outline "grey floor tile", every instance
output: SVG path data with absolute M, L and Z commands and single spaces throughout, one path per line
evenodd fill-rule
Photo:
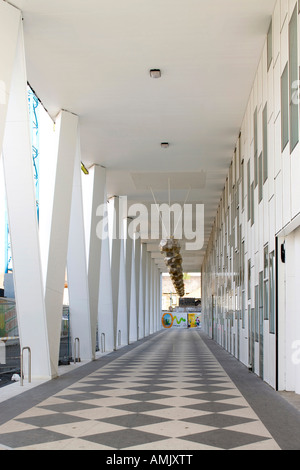
M 151 442 L 155 442 L 166 439 L 166 437 L 144 432 L 139 431 L 135 429 L 127 429 L 125 430 L 117 431 L 108 433 L 92 435 L 88 436 L 84 436 L 83 439 L 99 444 L 105 445 L 117 449 L 121 449 L 135 446 L 139 445 L 148 444 Z

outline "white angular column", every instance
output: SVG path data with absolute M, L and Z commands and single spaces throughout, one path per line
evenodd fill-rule
M 141 243 L 140 250 L 140 258 L 139 291 L 138 324 L 138 339 L 144 338 L 145 334 L 145 294 L 146 272 L 146 261 L 145 257 L 146 253 L 146 245 L 143 243 Z
M 125 265 L 125 248 L 123 226 L 123 209 L 121 197 L 116 196 L 114 199 L 113 234 L 111 256 L 111 271 L 112 281 L 113 303 L 114 331 L 115 337 L 115 349 L 119 346 L 128 344 L 128 333 L 127 300 L 126 274 Z
M 140 293 L 140 282 L 141 260 L 141 243 L 140 234 L 136 232 L 134 242 L 134 259 L 135 281 L 135 288 L 136 298 L 135 302 L 136 308 L 136 312 L 137 332 L 137 339 L 139 339 L 139 311 L 140 305 L 139 307 Z
M 126 275 L 127 293 L 127 297 L 128 325 L 128 332 L 129 336 L 128 341 L 130 343 L 137 341 L 137 309 L 136 278 L 135 255 L 135 240 L 128 236 L 127 232 L 126 249 Z
M 15 62 L 19 33 L 22 29 L 21 20 L 21 12 L 17 9 L 4 2 L 0 2 L 0 52 L 1 62 L 0 85 L 0 149 L 2 149 L 7 110 L 10 94 L 11 83 Z
M 80 139 L 78 135 L 78 140 L 75 164 L 70 222 L 67 264 L 70 317 L 71 333 L 73 344 L 76 337 L 80 339 L 80 356 L 82 360 L 91 360 L 93 357 L 92 349 L 91 328 L 88 278 L 86 252 L 86 245 L 84 225 L 82 189 L 81 161 Z
M 102 216 L 101 210 L 99 214 L 99 208 L 103 208 L 106 201 L 106 169 L 95 164 L 89 171 L 88 178 L 84 180 L 85 189 L 88 189 L 90 199 L 87 203 L 87 213 L 85 219 L 85 223 L 87 224 L 86 231 L 87 248 L 88 270 L 89 299 L 90 305 L 91 330 L 92 346 L 92 357 L 95 358 L 96 346 L 96 337 L 98 314 L 99 299 L 101 258 L 102 242 L 98 227 L 99 221 L 99 216 Z M 86 191 L 85 196 L 87 200 Z
M 21 348 L 26 347 L 31 347 L 32 378 L 51 378 L 51 374 L 49 347 L 40 252 L 35 193 L 34 186 L 30 129 L 27 96 L 27 81 L 25 65 L 24 43 L 20 12 L 1 1 L 0 6 L 0 32 L 1 66 L 4 62 L 4 78 L 0 77 L 6 88 L 6 96 L 9 100 L 3 145 L 3 159 L 9 221 L 13 260 L 16 303 Z M 19 26 L 19 31 L 17 53 L 10 92 L 9 78 L 12 74 L 10 69 L 13 59 L 16 42 L 16 34 Z M 0 105 L 1 113 L 0 135 L 3 136 L 3 122 L 5 105 Z M 7 49 L 2 56 L 3 48 Z
M 145 337 L 149 336 L 150 334 L 150 319 L 151 297 L 151 258 L 150 253 L 146 250 L 145 257 L 146 266 L 145 287 L 145 299 L 144 297 L 145 305 Z
M 113 301 L 110 255 L 110 250 L 109 239 L 107 229 L 108 229 L 107 225 L 103 223 L 102 232 L 101 262 L 100 267 L 100 281 L 99 294 L 98 317 L 98 339 L 100 347 L 100 351 L 105 352 L 113 351 L 115 346 L 113 315 Z M 107 211 L 107 202 L 105 202 L 105 210 Z M 102 216 L 106 218 L 107 212 Z
M 47 316 L 47 321 L 49 340 L 52 376 L 55 377 L 58 371 L 58 363 L 64 289 L 67 258 L 73 182 L 75 158 L 78 139 L 78 117 L 73 114 L 66 111 L 61 111 L 56 121 L 56 130 L 58 139 L 57 156 L 57 163 L 50 234 L 45 292 L 45 301 Z

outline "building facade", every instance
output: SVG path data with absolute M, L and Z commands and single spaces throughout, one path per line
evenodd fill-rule
M 299 346 L 300 342 L 300 310 L 298 294 L 300 283 L 300 187 L 299 102 L 300 4 L 295 0 L 278 0 L 274 12 L 253 85 L 214 224 L 202 269 L 202 299 L 203 323 L 206 332 L 216 341 L 275 389 L 300 392 Z

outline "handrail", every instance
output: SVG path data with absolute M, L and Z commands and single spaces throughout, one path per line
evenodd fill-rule
M 76 362 L 81 362 L 80 355 L 80 340 L 77 336 L 77 338 L 75 338 L 74 343 L 74 364 L 76 364 Z M 76 356 L 76 345 L 78 345 L 78 356 Z
M 4 341 L 3 342 L 11 340 L 18 340 L 19 338 L 19 336 L 15 336 L 17 337 L 0 337 L 0 341 Z
M 20 379 L 20 385 L 23 386 L 24 377 L 23 370 L 24 356 L 23 354 L 25 350 L 28 350 L 28 383 L 31 383 L 31 351 L 30 347 L 23 347 L 22 349 L 21 356 L 21 360 Z

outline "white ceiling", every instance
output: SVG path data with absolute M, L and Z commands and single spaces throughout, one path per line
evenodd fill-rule
M 162 181 L 167 181 L 170 173 L 171 201 L 183 203 L 191 186 L 188 202 L 202 202 L 205 206 L 205 244 L 202 251 L 184 256 L 184 270 L 199 272 L 204 251 L 221 195 L 275 4 L 275 0 L 21 0 L 10 0 L 23 11 L 28 79 L 53 119 L 62 108 L 80 115 L 81 126 L 82 159 L 87 167 L 95 163 L 106 167 L 109 195 L 127 195 L 130 201 L 153 203 L 150 182 L 158 203 L 168 202 L 168 187 L 163 187 Z M 150 68 L 161 68 L 163 77 L 157 80 L 149 79 Z M 148 247 L 163 267 L 163 262 L 155 241 Z M 160 149 L 160 142 L 170 142 L 169 150 Z M 199 176 L 199 187 L 195 176 Z

